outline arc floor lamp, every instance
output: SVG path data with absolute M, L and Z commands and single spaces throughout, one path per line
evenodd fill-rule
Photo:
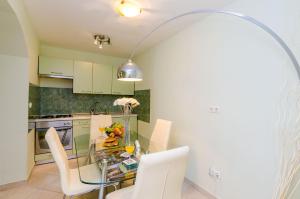
M 118 80 L 123 81 L 142 81 L 142 72 L 139 66 L 132 61 L 132 59 L 137 51 L 141 46 L 152 34 L 165 25 L 179 18 L 190 15 L 201 14 L 221 14 L 233 16 L 249 22 L 259 27 L 266 32 L 275 39 L 276 43 L 277 41 L 287 54 L 296 70 L 299 79 L 300 81 L 300 67 L 298 62 L 293 52 L 279 35 L 273 31 L 270 27 L 252 17 L 239 13 L 235 12 L 222 10 L 212 9 L 200 9 L 188 12 L 178 15 L 167 20 L 163 22 L 158 25 L 150 32 L 143 37 L 136 45 L 133 49 L 127 62 L 123 64 L 118 68 L 118 72 L 117 74 Z

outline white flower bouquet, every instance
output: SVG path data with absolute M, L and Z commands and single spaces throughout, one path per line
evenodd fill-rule
M 140 104 L 137 100 L 133 98 L 128 98 L 124 97 L 122 98 L 116 99 L 113 104 L 115 106 L 122 106 L 122 111 L 126 114 L 127 114 L 131 113 L 132 109 L 140 105 Z

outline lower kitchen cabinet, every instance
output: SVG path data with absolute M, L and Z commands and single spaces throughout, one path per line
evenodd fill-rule
M 73 137 L 75 138 L 76 136 L 76 142 L 75 144 L 75 139 L 74 140 L 73 154 L 75 154 L 76 156 L 76 150 L 77 148 L 77 155 L 81 155 L 85 154 L 88 152 L 89 148 L 90 127 L 90 120 L 73 120 Z M 76 147 L 75 149 L 75 145 L 76 145 Z

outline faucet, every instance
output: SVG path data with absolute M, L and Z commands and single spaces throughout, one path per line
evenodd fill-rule
M 108 115 L 109 113 L 108 107 L 105 105 L 104 106 L 104 110 L 103 110 L 105 115 Z
M 90 114 L 94 115 L 96 112 L 96 105 L 101 102 L 94 102 L 90 107 Z

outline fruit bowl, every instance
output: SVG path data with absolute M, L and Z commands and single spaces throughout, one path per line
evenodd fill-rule
M 124 135 L 124 128 L 122 124 L 117 122 L 114 122 L 110 127 L 106 127 L 105 130 L 106 135 L 108 136 L 104 141 L 103 147 L 112 147 L 117 146 L 119 145 L 119 141 Z

